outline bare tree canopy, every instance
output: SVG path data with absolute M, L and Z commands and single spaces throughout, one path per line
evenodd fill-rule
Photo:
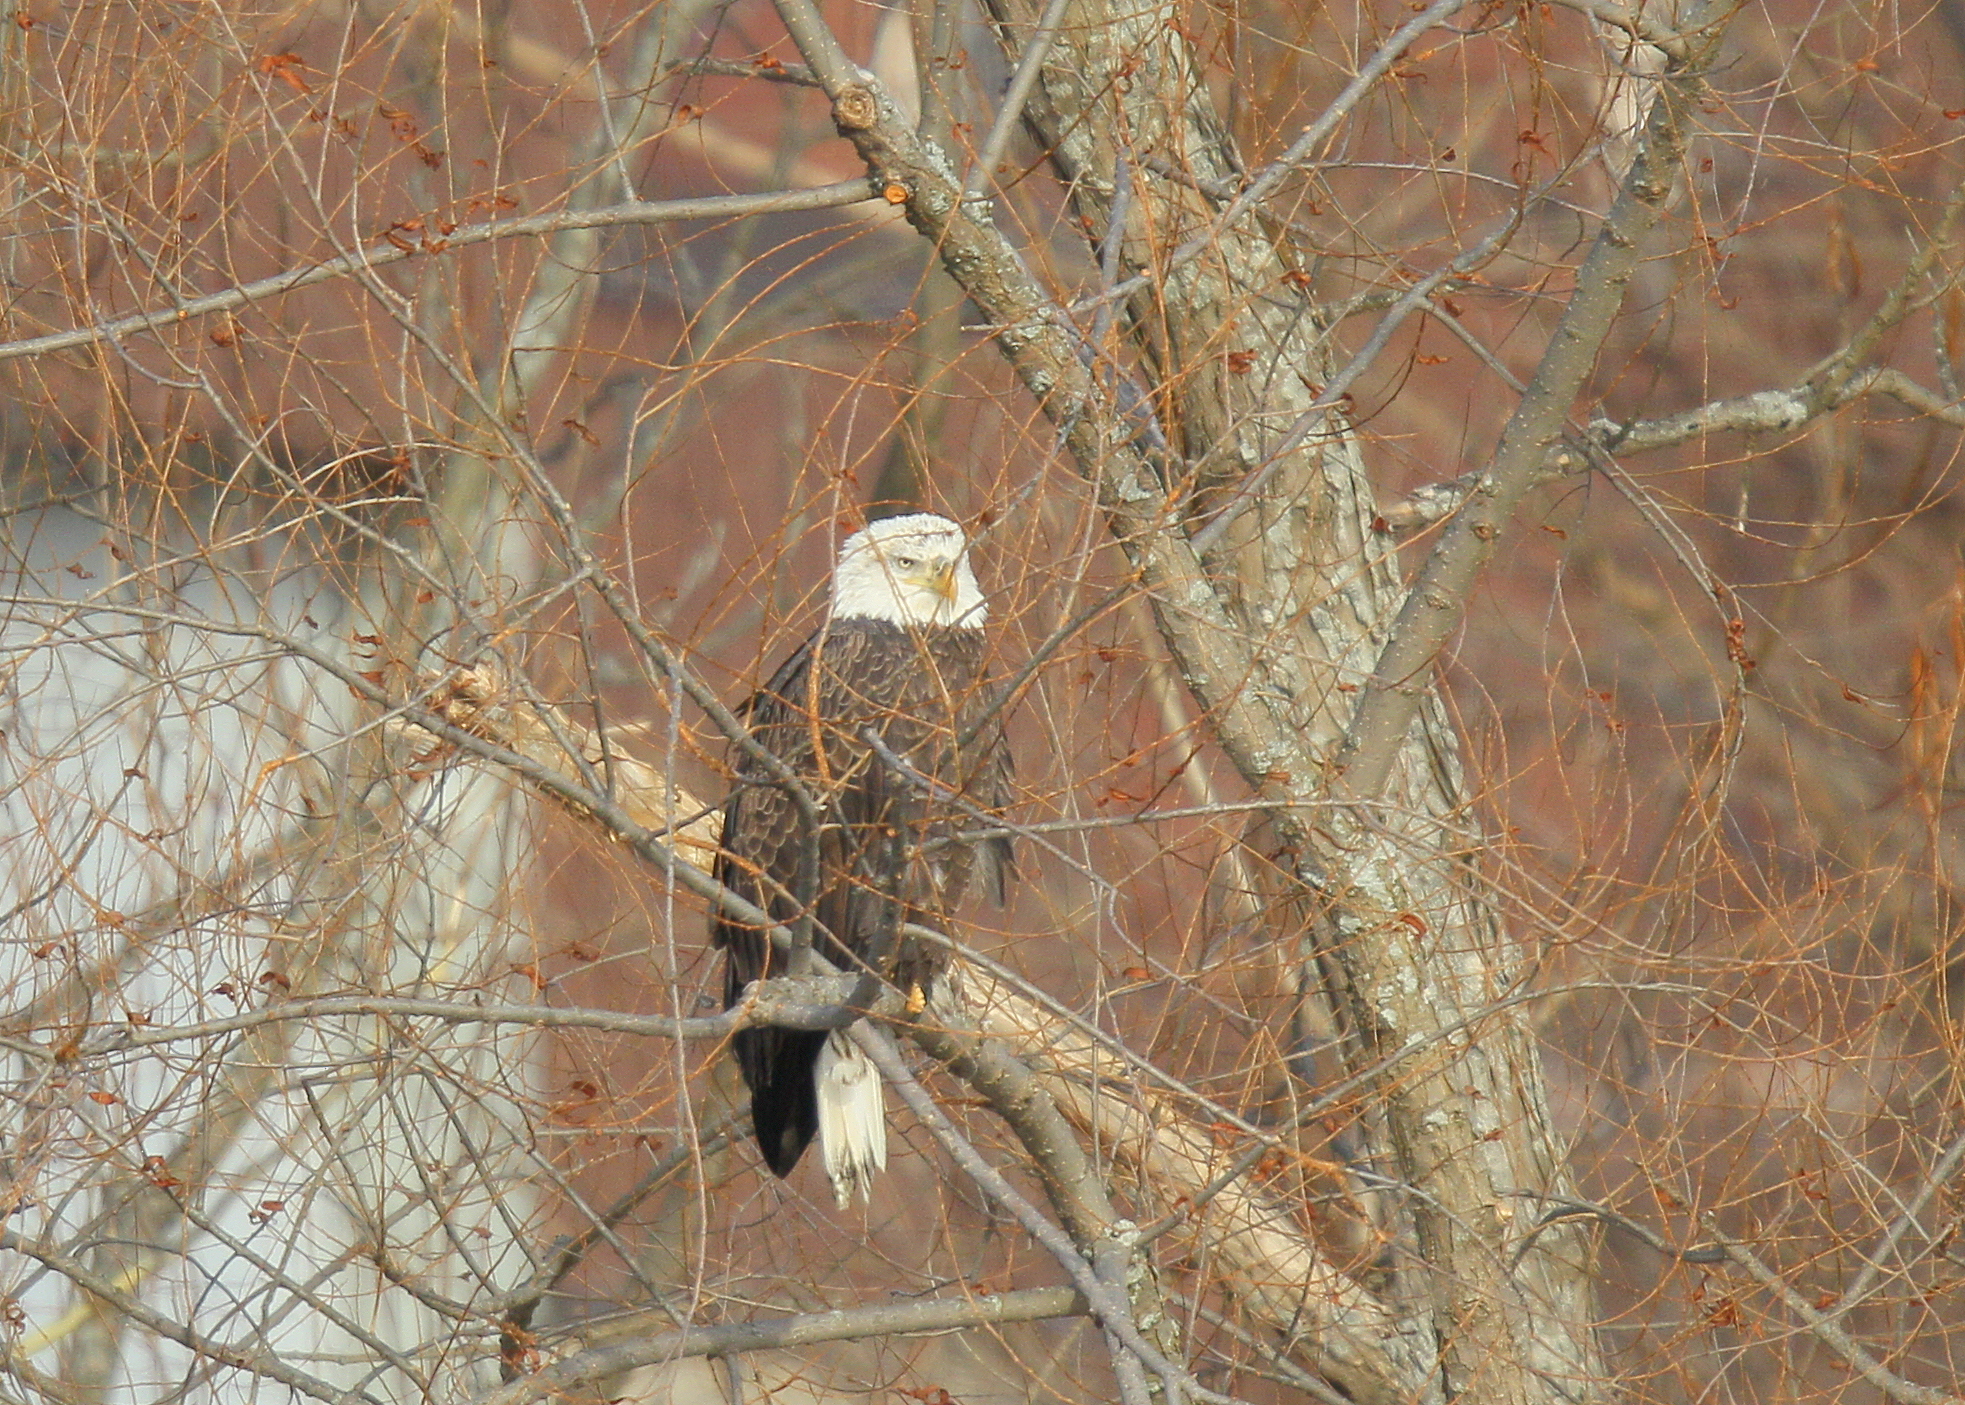
M 0 25 L 0 970 L 0 1402 L 1153 1402 L 1957 1402 L 1965 1368 L 1960 1038 L 1965 532 L 1960 480 L 1965 8 L 1419 0 L 1340 12 L 1284 0 L 990 0 L 83 6 L 29 0 Z M 823 803 L 750 728 L 805 726 L 793 699 L 745 702 L 826 615 L 828 571 L 853 532 L 905 511 L 953 518 L 988 603 L 986 679 L 951 717 L 1007 732 L 1016 778 L 978 803 L 871 736 L 856 761 L 936 797 L 934 830 L 899 865 L 1016 843 L 1010 905 L 918 906 L 890 937 L 934 983 L 832 970 L 786 877 L 717 847 L 728 796 L 758 786 L 816 850 Z M 732 1050 L 792 1029 L 879 1073 L 892 1148 L 864 1203 L 838 1207 L 815 1156 L 778 1179 L 759 1159 Z M 750 942 L 728 1006 L 710 930 Z

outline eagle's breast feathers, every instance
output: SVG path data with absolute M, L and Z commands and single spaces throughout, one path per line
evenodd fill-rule
M 753 740 L 799 779 L 822 818 L 816 841 L 795 796 L 754 759 L 740 759 L 736 791 L 727 805 L 717 878 L 790 927 L 811 903 L 815 949 L 835 965 L 853 971 L 875 943 L 890 941 L 897 923 L 940 920 L 959 902 L 977 868 L 993 898 L 1002 899 L 1008 847 L 1001 839 L 973 842 L 957 837 L 982 825 L 972 811 L 994 812 L 1006 802 L 1009 776 L 991 691 L 979 686 L 984 640 L 979 630 L 946 628 L 914 634 L 878 620 L 835 621 L 793 655 L 751 702 L 747 718 Z M 713 921 L 717 944 L 732 952 L 726 994 L 734 1000 L 745 982 L 783 969 L 765 935 L 720 913 Z M 906 953 L 915 971 L 881 971 L 901 985 L 935 974 L 933 952 Z

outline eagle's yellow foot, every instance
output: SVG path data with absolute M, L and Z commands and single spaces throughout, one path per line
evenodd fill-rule
M 906 1013 L 910 1016 L 918 1016 L 924 1010 L 926 1001 L 925 994 L 919 983 L 910 983 L 908 990 L 905 1006 Z

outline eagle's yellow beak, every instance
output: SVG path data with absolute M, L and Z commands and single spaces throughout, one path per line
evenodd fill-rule
M 952 604 L 956 598 L 955 562 L 948 560 L 931 569 L 930 584 L 935 593 L 943 599 Z

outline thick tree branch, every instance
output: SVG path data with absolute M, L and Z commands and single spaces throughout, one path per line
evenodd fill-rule
M 606 1382 L 633 1370 L 681 1358 L 788 1349 L 817 1344 L 1079 1316 L 1089 1311 L 1084 1297 L 1074 1288 L 1041 1288 L 963 1299 L 938 1299 L 836 1310 L 716 1326 L 700 1326 L 650 1333 L 632 1321 L 598 1326 L 593 1336 L 628 1338 L 588 1347 L 477 1398 L 476 1405 L 528 1405 L 532 1401 L 566 1399 L 585 1387 Z
M 1195 1233 L 1227 1274 L 1243 1310 L 1289 1340 L 1292 1355 L 1366 1405 L 1396 1405 L 1424 1394 L 1426 1369 L 1383 1304 L 1324 1259 L 1292 1214 L 1246 1173 L 1217 1182 L 1232 1155 L 1163 1094 L 1147 1086 L 1095 1040 L 1043 1012 L 973 966 L 960 974 L 960 1011 L 990 1037 L 969 1046 L 923 1043 L 930 1053 L 962 1059 L 954 1068 L 977 1071 L 998 1107 L 1052 1107 L 1117 1158 L 1161 1211 L 1207 1201 L 1195 1214 Z M 1017 1054 L 1012 1060 L 990 1050 L 997 1040 Z
M 907 1068 L 883 1031 L 861 1024 L 848 1033 L 959 1168 L 1018 1223 L 1067 1272 L 1108 1335 L 1115 1338 L 1114 1365 L 1125 1405 L 1148 1405 L 1146 1381 L 1127 1362 L 1152 1370 L 1159 1378 L 1169 1405 L 1191 1396 L 1225 1405 L 1229 1398 L 1207 1390 L 1144 1338 L 1123 1278 L 1116 1284 L 1098 1271 L 1106 1240 L 1133 1230 L 1130 1224 L 1110 1215 L 1091 1245 L 1082 1245 L 1050 1222 L 964 1139 Z M 986 1084 L 976 1085 L 987 1098 L 993 1090 Z M 1081 1177 L 1081 1193 L 1095 1177 Z M 1091 1193 L 1103 1198 L 1102 1188 Z

